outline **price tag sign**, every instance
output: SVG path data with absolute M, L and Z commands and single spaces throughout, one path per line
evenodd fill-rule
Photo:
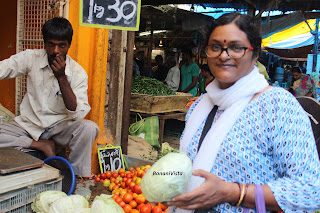
M 98 149 L 98 155 L 100 167 L 100 171 L 101 173 L 105 173 L 107 171 L 111 171 L 111 172 L 116 170 L 117 172 L 120 168 L 124 168 L 124 163 L 121 147 L 119 146 L 109 146 L 111 147 L 106 146 L 108 147 Z
M 80 26 L 85 26 L 99 28 L 106 28 L 124 30 L 134 31 L 138 31 L 139 29 L 140 16 L 141 0 L 80 0 L 80 16 L 79 14 L 80 22 Z

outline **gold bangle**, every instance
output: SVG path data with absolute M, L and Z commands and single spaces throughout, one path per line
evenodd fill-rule
M 241 202 L 242 203 L 245 193 L 246 189 L 245 185 L 246 186 L 245 184 L 241 184 L 240 187 L 240 193 L 241 191 L 240 196 L 238 203 L 236 205 L 237 207 L 240 206 Z

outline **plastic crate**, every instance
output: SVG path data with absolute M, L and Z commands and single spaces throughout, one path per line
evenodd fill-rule
M 34 198 L 39 194 L 44 191 L 52 190 L 56 190 L 61 191 L 62 189 L 62 176 L 59 177 L 53 180 L 35 184 L 36 185 L 31 185 L 17 190 L 8 192 L 9 193 L 0 194 L 0 213 L 8 212 L 11 213 L 21 213 L 32 212 L 31 208 L 31 204 Z

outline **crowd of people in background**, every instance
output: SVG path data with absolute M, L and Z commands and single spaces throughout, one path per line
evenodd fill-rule
M 170 55 L 164 59 L 162 55 L 156 55 L 154 59 L 154 66 L 147 66 L 144 59 L 145 55 L 145 51 L 138 51 L 135 55 L 133 62 L 133 75 L 139 75 L 154 78 L 164 83 L 175 92 L 191 93 L 193 97 L 199 96 L 202 94 L 206 93 L 205 87 L 215 78 L 206 63 L 201 64 L 194 61 L 194 56 L 191 49 L 185 49 L 181 51 L 180 58 L 175 55 Z M 296 97 L 307 96 L 317 99 L 317 82 L 306 73 L 306 66 L 304 62 L 300 67 L 297 62 L 295 66 L 288 65 L 285 70 L 282 65 L 274 67 L 273 63 L 267 70 L 267 65 L 258 60 L 256 66 L 263 75 L 270 85 L 283 87 L 290 92 Z M 283 79 L 280 83 L 275 78 L 274 68 L 280 69 L 284 70 Z

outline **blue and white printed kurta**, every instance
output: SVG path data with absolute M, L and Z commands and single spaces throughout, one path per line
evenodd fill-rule
M 284 89 L 277 87 L 272 87 L 257 98 L 248 104 L 220 146 L 216 159 L 211 172 L 226 181 L 253 184 L 268 184 L 272 191 L 280 207 L 286 212 L 312 212 L 320 209 L 320 166 L 319 159 L 310 122 L 308 117 L 296 99 Z M 205 119 L 194 136 L 187 149 L 187 154 L 192 161 L 195 158 L 199 139 L 205 123 Z M 227 203 L 218 205 L 215 209 L 221 212 L 243 212 L 243 208 L 232 206 Z M 191 107 L 186 116 L 186 123 L 197 104 L 202 98 L 201 96 Z M 224 112 L 218 110 L 215 120 Z M 250 210 L 250 212 L 255 212 L 255 210 Z

